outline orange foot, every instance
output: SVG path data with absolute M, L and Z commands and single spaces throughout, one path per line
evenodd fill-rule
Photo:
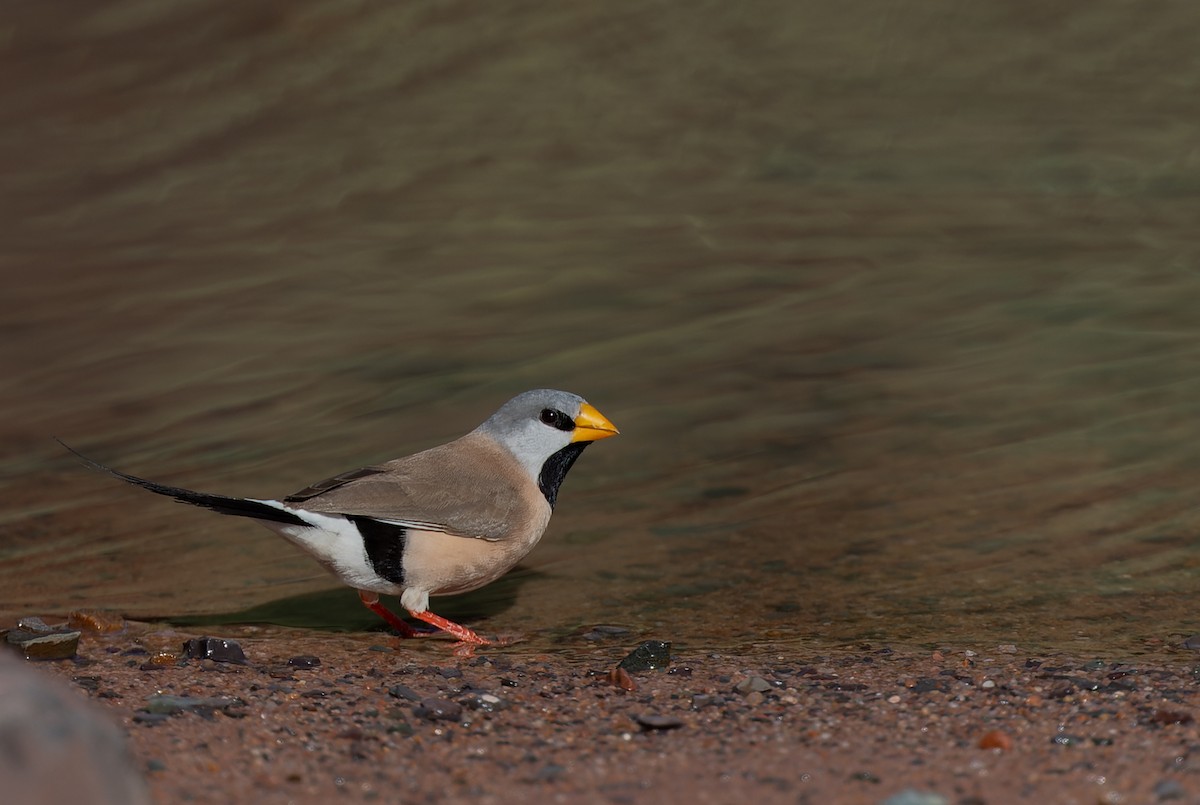
M 374 593 L 360 590 L 358 593 L 361 601 L 367 608 L 379 616 L 395 631 L 403 638 L 410 638 L 425 637 L 438 633 L 434 631 L 417 630 L 383 605 L 379 600 L 379 596 Z

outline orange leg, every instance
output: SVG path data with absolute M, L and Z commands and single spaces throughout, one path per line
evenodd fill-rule
M 358 592 L 360 599 L 365 606 L 380 617 L 403 638 L 410 638 L 426 636 L 432 633 L 417 630 L 383 605 L 379 600 L 379 596 L 371 592 L 359 590 Z
M 487 640 L 468 628 L 453 622 L 426 610 L 421 612 L 411 612 L 412 616 L 432 625 L 458 639 L 461 643 L 471 645 L 490 645 L 492 641 Z

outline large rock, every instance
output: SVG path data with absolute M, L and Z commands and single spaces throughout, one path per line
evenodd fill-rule
M 143 780 L 134 767 L 121 730 L 101 713 L 60 682 L 24 664 L 6 651 L 0 653 L 0 802 L 36 805 L 148 805 L 150 800 Z

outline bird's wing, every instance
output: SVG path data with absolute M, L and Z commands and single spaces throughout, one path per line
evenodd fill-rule
M 519 464 L 505 450 L 465 438 L 401 459 L 344 473 L 301 490 L 283 500 L 285 506 L 309 511 L 365 517 L 407 527 L 445 532 L 451 535 L 497 541 L 519 532 L 535 515 L 531 498 L 521 487 L 532 484 Z

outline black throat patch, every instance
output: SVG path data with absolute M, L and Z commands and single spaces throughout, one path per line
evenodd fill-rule
M 540 471 L 538 479 L 538 486 L 553 511 L 555 506 L 558 492 L 561 484 L 570 468 L 582 452 L 591 442 L 584 441 L 571 443 L 550 456 L 543 465 Z
M 404 582 L 403 553 L 406 542 L 406 531 L 405 527 L 362 516 L 346 515 L 347 519 L 355 525 L 362 537 L 366 556 L 375 574 L 388 581 L 401 586 Z

